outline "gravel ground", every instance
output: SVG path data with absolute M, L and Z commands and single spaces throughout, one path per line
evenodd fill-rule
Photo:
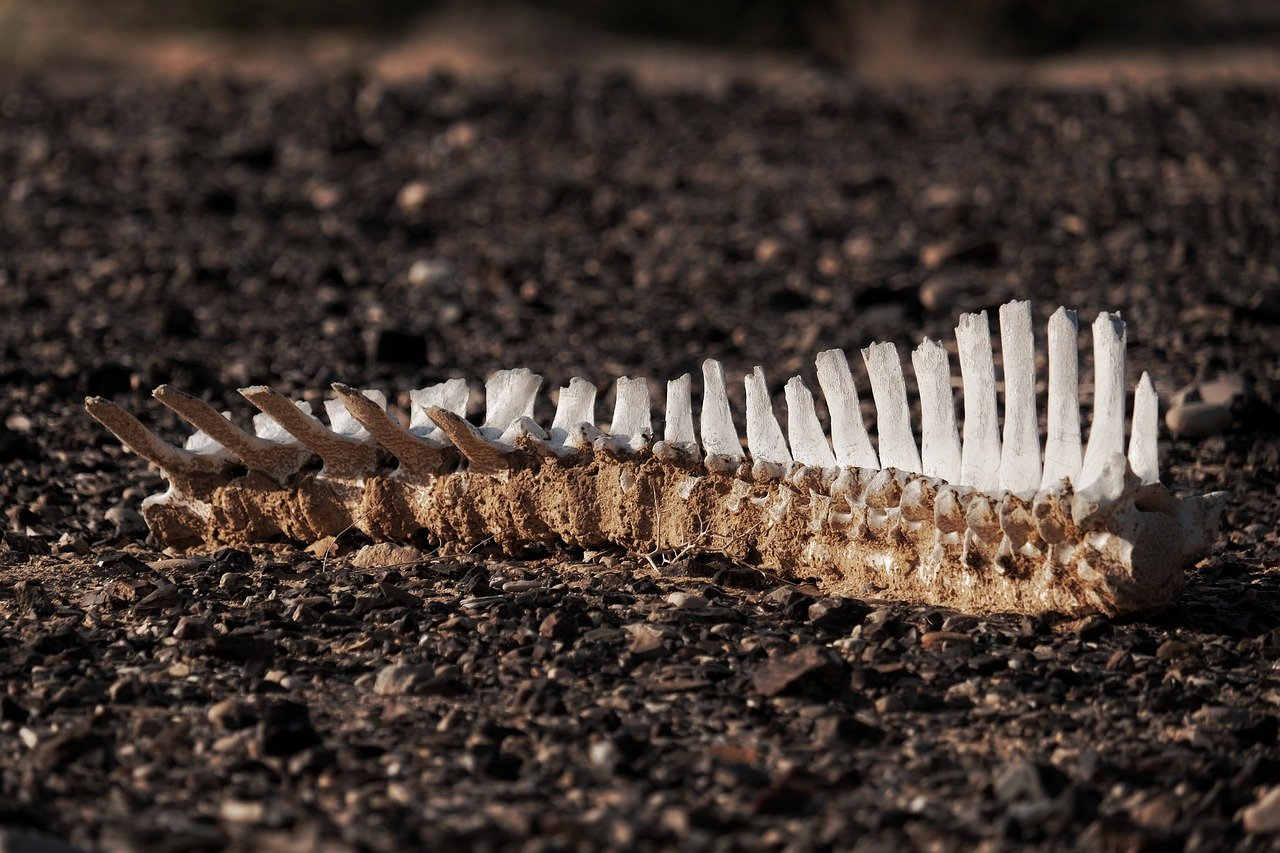
M 27 829 L 106 850 L 688 847 L 1268 849 L 1280 827 L 1280 544 L 1275 527 L 1280 501 L 1280 91 L 1217 87 L 1097 91 L 866 91 L 846 82 L 684 93 L 646 93 L 623 78 L 587 74 L 468 82 L 439 77 L 395 88 L 350 77 L 293 87 L 208 81 L 175 85 L 114 81 L 83 89 L 30 78 L 0 88 L 0 508 L 0 847 Z M 1167 612 L 1117 621 L 974 617 L 914 605 L 826 598 L 819 589 L 703 558 L 653 566 L 623 553 L 443 554 L 429 547 L 364 552 L 356 536 L 325 558 L 291 546 L 177 556 L 150 549 L 134 510 L 160 481 L 82 413 L 85 393 L 110 396 L 171 437 L 182 431 L 147 395 L 168 381 L 248 415 L 233 389 L 259 381 L 310 394 L 336 380 L 397 390 L 524 364 L 559 384 L 578 373 L 601 384 L 622 372 L 665 380 L 715 355 L 736 375 L 763 363 L 774 379 L 811 370 L 818 349 L 949 336 L 956 314 L 1032 297 L 1041 321 L 1058 305 L 1125 313 L 1133 372 L 1150 369 L 1166 402 L 1180 386 L 1232 373 L 1251 385 L 1222 435 L 1162 443 L 1166 481 L 1188 491 L 1231 490 L 1222 543 Z

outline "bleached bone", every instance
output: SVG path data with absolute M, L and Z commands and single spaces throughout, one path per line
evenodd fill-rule
M 821 468 L 835 468 L 836 458 L 824 433 L 815 408 L 813 396 L 798 375 L 789 380 L 785 388 L 788 417 L 787 434 L 795 460 L 807 466 Z
M 460 379 L 410 393 L 415 408 L 407 430 L 387 413 L 382 395 L 335 384 L 326 428 L 309 409 L 259 386 L 242 392 L 260 411 L 251 436 L 206 404 L 163 386 L 155 396 L 199 430 L 182 449 L 167 443 L 109 401 L 89 397 L 85 408 L 129 447 L 161 469 L 171 489 L 143 502 L 143 513 L 157 541 L 174 547 L 287 538 L 307 542 L 355 527 L 374 539 L 401 540 L 423 536 L 446 548 L 470 548 L 489 539 L 511 551 L 542 543 L 621 546 L 642 553 L 710 551 L 800 577 L 818 576 L 831 590 L 855 595 L 874 587 L 879 595 L 974 611 L 1113 613 L 1162 606 L 1177 594 L 1184 567 L 1211 549 L 1224 496 L 1178 498 L 1158 482 L 1158 396 L 1145 373 L 1137 385 L 1126 457 L 1124 429 L 1124 327 L 1117 316 L 1104 313 L 1094 325 L 1095 412 L 1087 449 L 1081 459 L 1075 316 L 1060 310 L 1049 320 L 1048 430 L 1041 459 L 1034 393 L 1034 340 L 1028 303 L 1012 303 L 1000 309 L 1005 421 L 1001 440 L 990 329 L 985 314 L 962 316 L 956 333 L 965 393 L 963 443 L 957 425 L 946 350 L 927 339 L 911 356 L 922 414 L 917 447 L 903 368 L 893 344 L 874 344 L 863 351 L 880 427 L 878 459 L 862 424 L 852 375 L 841 351 L 823 352 L 817 365 L 835 440 L 824 435 L 813 398 L 798 376 L 786 383 L 787 433 L 783 434 L 762 369 L 745 377 L 748 457 L 740 445 L 719 362 L 704 363 L 700 437 L 695 430 L 689 376 L 667 383 L 664 439 L 653 444 L 648 383 L 619 379 L 610 435 L 594 426 L 595 387 L 578 378 L 561 390 L 553 424 L 547 432 L 532 418 L 540 378 L 525 369 L 501 371 L 487 382 L 484 426 L 466 420 L 467 386 Z M 319 473 L 300 465 L 313 451 L 325 464 Z
M 1000 308 L 1001 344 L 1005 390 L 1003 433 L 999 478 L 1001 488 L 1020 496 L 1031 497 L 1041 482 L 1041 451 L 1035 393 L 1035 354 L 1030 301 L 1008 303 Z
M 1082 461 L 1078 375 L 1078 329 L 1076 312 L 1061 307 L 1051 316 L 1048 326 L 1049 361 L 1048 396 L 1048 417 L 1041 488 L 1045 489 L 1057 485 L 1064 477 L 1071 481 L 1078 477 Z
M 994 365 L 987 312 L 962 315 L 955 331 L 963 382 L 964 418 L 960 483 L 985 492 L 994 491 L 999 484 L 1000 446 L 997 417 Z
M 780 426 L 774 415 L 763 371 L 759 366 L 744 378 L 746 397 L 746 416 L 748 449 L 754 461 L 788 466 L 793 460 Z
M 703 402 L 701 412 L 701 438 L 708 464 L 724 470 L 730 470 L 737 467 L 735 463 L 744 456 L 726 393 L 723 365 L 719 362 L 708 358 L 703 364 Z
M 668 381 L 666 399 L 666 415 L 663 440 L 655 444 L 654 453 L 664 459 L 672 460 L 683 457 L 695 457 L 699 451 L 694 426 L 692 410 L 691 377 L 686 373 L 677 379 Z
M 153 392 L 154 398 L 198 430 L 202 431 L 243 462 L 248 470 L 260 472 L 280 483 L 297 471 L 312 453 L 304 446 L 292 441 L 284 442 L 266 440 L 243 430 L 206 403 L 169 385 L 162 385 Z
M 254 386 L 240 390 L 241 395 L 322 460 L 325 474 L 335 477 L 358 477 L 377 469 L 377 450 L 372 444 L 335 433 L 325 427 L 311 415 L 296 406 L 294 402 L 264 386 Z
M 862 418 L 857 390 L 844 350 L 834 349 L 819 353 L 816 363 L 818 379 L 826 401 L 832 425 L 832 443 L 838 465 L 877 470 L 880 464 Z
M 912 354 L 913 365 L 922 409 L 922 470 L 925 475 L 949 482 L 959 482 L 961 466 L 961 447 L 950 380 L 950 367 L 948 354 L 942 346 L 926 338 Z
M 1126 328 L 1118 313 L 1101 312 L 1092 327 L 1094 347 L 1094 405 L 1093 416 L 1081 471 L 1078 482 L 1080 487 L 1087 487 L 1100 477 L 1113 456 L 1124 453 L 1125 382 L 1125 360 Z
M 553 446 L 582 451 L 589 444 L 579 428 L 584 424 L 594 425 L 594 406 L 596 394 L 596 387 L 580 377 L 573 377 L 568 386 L 560 388 L 558 404 L 549 436 Z
M 649 445 L 652 435 L 648 381 L 642 378 L 631 379 L 625 376 L 618 379 L 615 388 L 615 407 L 612 422 L 609 429 L 609 437 L 614 446 L 627 451 L 637 452 Z
M 413 476 L 423 476 L 444 471 L 452 457 L 446 450 L 448 446 L 445 442 L 421 437 L 402 426 L 386 412 L 385 407 L 364 393 L 336 381 L 331 386 L 351 415 L 377 443 L 391 453 L 399 462 L 405 472 Z
M 911 427 L 903 370 L 894 343 L 885 342 L 873 344 L 861 351 L 868 370 L 877 412 L 877 430 L 879 438 L 880 466 L 912 472 L 921 472 L 921 460 Z

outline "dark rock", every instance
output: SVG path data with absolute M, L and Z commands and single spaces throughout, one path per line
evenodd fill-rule
M 819 647 L 809 646 L 788 654 L 771 658 L 758 665 L 753 675 L 753 685 L 756 691 L 766 696 L 791 695 L 805 695 L 821 698 L 834 696 L 848 688 L 848 669 L 843 660 L 830 649 Z
M 816 601 L 808 607 L 808 619 L 819 627 L 835 630 L 847 630 L 862 621 L 869 611 L 867 606 L 851 599 L 841 598 L 824 598 Z
M 313 727 L 307 706 L 297 702 L 285 700 L 272 700 L 265 705 L 255 732 L 255 744 L 260 753 L 267 756 L 286 757 L 305 749 L 322 744 L 320 736 Z
M 1013 803 L 1026 800 L 1046 800 L 1056 796 L 1064 790 L 1068 783 L 1067 777 L 1053 766 L 1023 758 L 1016 758 L 1004 765 L 996 774 L 994 785 L 995 793 L 1000 800 L 1006 803 Z

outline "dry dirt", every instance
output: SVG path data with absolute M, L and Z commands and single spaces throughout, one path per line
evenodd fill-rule
M 656 93 L 593 71 L 466 81 L 440 76 L 396 85 L 356 76 L 292 83 L 102 81 L 69 87 L 28 76 L 0 88 L 0 507 L 0 822 L 108 849 L 404 849 L 449 843 L 477 848 L 1042 846 L 1123 849 L 1266 849 L 1280 816 L 1255 803 L 1279 783 L 1280 470 L 1280 89 L 1226 84 L 1058 91 L 1012 87 L 873 90 L 839 79 Z M 1185 491 L 1231 490 L 1222 542 L 1167 612 L 1119 621 L 972 617 L 928 608 L 828 598 L 813 587 L 707 560 L 652 566 L 623 554 L 537 553 L 515 561 L 482 547 L 460 559 L 411 550 L 353 561 L 354 536 L 327 557 L 285 546 L 173 559 L 150 548 L 132 512 L 160 481 L 82 413 L 85 393 L 109 396 L 170 437 L 182 434 L 148 392 L 167 381 L 248 415 L 233 389 L 265 381 L 288 393 L 314 393 L 335 380 L 394 391 L 523 364 L 548 377 L 678 376 L 713 354 L 736 376 L 761 363 L 776 380 L 810 367 L 820 348 L 949 336 L 956 314 L 1032 297 L 1041 322 L 1061 302 L 1088 316 L 1114 307 L 1128 319 L 1132 371 L 1150 370 L 1165 401 L 1182 384 L 1237 372 L 1254 386 L 1224 435 L 1162 443 L 1166 482 Z

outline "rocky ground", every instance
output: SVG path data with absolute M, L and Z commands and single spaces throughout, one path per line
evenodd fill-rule
M 115 850 L 662 847 L 1267 849 L 1280 829 L 1280 544 L 1275 527 L 1280 501 L 1280 90 L 1236 88 L 873 92 L 843 81 L 654 94 L 621 78 L 593 74 L 466 82 L 441 77 L 392 87 L 351 77 L 303 85 L 8 82 L 0 91 L 0 508 L 0 836 Z M 1190 573 L 1179 602 L 1161 614 L 1080 623 L 827 598 L 816 588 L 703 558 L 653 565 L 623 553 L 445 554 L 433 549 L 365 552 L 354 535 L 331 557 L 289 545 L 190 556 L 149 548 L 135 508 L 161 481 L 82 413 L 85 393 L 111 396 L 167 435 L 183 434 L 148 393 L 168 381 L 248 415 L 233 389 L 258 381 L 312 395 L 335 379 L 397 391 L 523 364 L 562 384 L 570 375 L 674 377 L 714 354 L 736 375 L 763 363 L 775 380 L 810 367 L 818 349 L 949 336 L 957 312 L 1033 297 L 1041 320 L 1057 305 L 1125 313 L 1133 372 L 1150 369 L 1166 402 L 1179 387 L 1229 374 L 1248 383 L 1212 436 L 1164 442 L 1165 480 L 1185 491 L 1231 490 L 1219 552 Z

